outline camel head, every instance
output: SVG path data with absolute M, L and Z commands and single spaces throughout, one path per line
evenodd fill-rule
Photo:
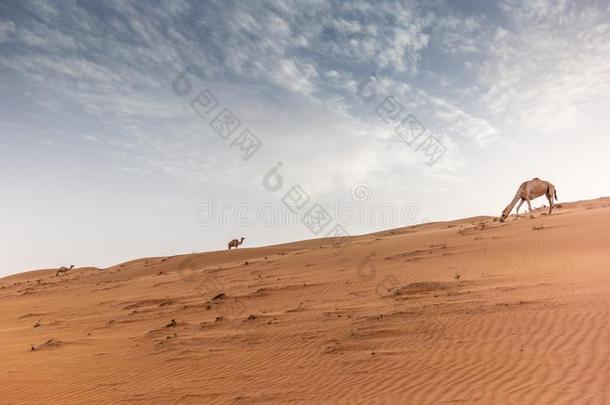
M 499 221 L 502 222 L 504 222 L 509 215 L 511 211 L 506 209 L 502 211 Z
M 245 239 L 245 237 L 241 237 L 240 243 L 244 243 L 243 242 Z

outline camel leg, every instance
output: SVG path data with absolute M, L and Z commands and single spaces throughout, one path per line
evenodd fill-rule
M 517 204 L 516 210 L 515 219 L 518 219 L 519 217 L 518 212 L 519 214 L 519 210 L 521 206 L 525 200 L 522 199 L 518 205 Z
M 531 204 L 529 197 L 528 199 L 527 197 L 526 202 L 527 202 L 530 214 L 530 218 L 534 218 L 533 210 Z
M 549 210 L 548 215 L 551 215 L 552 211 L 554 207 L 553 198 L 551 194 L 547 195 L 547 198 L 549 202 Z

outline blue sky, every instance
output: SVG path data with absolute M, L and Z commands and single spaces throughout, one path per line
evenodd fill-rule
M 283 209 L 282 198 L 296 184 L 309 195 L 308 205 L 348 203 L 364 209 L 409 210 L 407 217 L 385 223 L 371 219 L 341 223 L 346 233 L 356 234 L 405 224 L 475 215 L 498 215 L 522 181 L 537 176 L 555 183 L 561 201 L 610 195 L 605 175 L 609 172 L 610 10 L 606 2 L 537 1 L 486 2 L 410 1 L 341 2 L 335 1 L 186 2 L 7 1 L 0 3 L 0 106 L 1 252 L 0 274 L 69 264 L 107 266 L 131 258 L 223 249 L 229 239 L 246 236 L 245 247 L 323 236 L 328 229 L 313 234 L 297 213 L 288 223 L 265 220 L 267 213 Z M 225 140 L 214 131 L 211 122 L 226 107 L 241 125 Z M 219 105 L 205 117 L 198 115 L 191 104 L 205 90 Z M 237 139 L 247 128 L 261 146 L 246 159 Z M 262 183 L 265 176 L 279 162 L 284 188 L 274 192 Z M 397 126 L 410 115 L 418 124 L 400 135 Z M 177 94 L 171 84 L 184 85 L 190 83 L 189 94 Z M 328 208 L 335 225 L 342 212 Z M 225 221 L 209 216 L 224 209 Z M 353 195 L 356 188 L 365 189 L 364 199 Z

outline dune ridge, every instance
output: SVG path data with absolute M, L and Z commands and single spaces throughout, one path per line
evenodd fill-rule
M 348 238 L 318 239 L 273 246 L 134 260 L 105 269 L 81 268 L 56 277 L 55 270 L 41 270 L 0 278 L 0 359 L 0 397 L 8 403 L 293 403 L 398 403 L 431 404 L 446 403 L 605 404 L 610 402 L 610 327 L 607 314 L 610 303 L 610 198 L 561 204 L 553 214 L 499 224 L 488 216 L 408 227 Z

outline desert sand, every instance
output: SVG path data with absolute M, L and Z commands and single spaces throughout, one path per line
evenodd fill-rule
M 55 277 L 56 269 L 34 271 L 0 279 L 0 402 L 10 404 L 33 403 L 254 403 L 557 404 L 610 404 L 610 197 L 561 205 L 550 217 L 539 211 L 536 219 L 522 218 L 501 224 L 489 216 L 420 225 L 349 238 L 319 239 L 259 248 L 247 248 L 248 241 L 237 250 L 135 260 L 105 269 L 79 268 Z

